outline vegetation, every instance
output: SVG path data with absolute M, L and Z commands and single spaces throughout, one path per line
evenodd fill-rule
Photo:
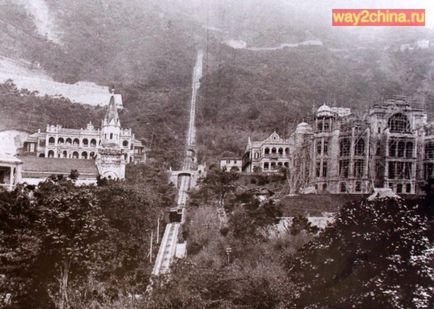
M 73 180 L 54 176 L 35 188 L 23 186 L 12 192 L 1 192 L 0 203 L 0 275 L 0 301 L 12 308 L 89 308 L 96 307 L 132 307 L 135 300 L 128 295 L 144 294 L 152 266 L 146 256 L 149 251 L 151 231 L 156 228 L 157 220 L 162 220 L 165 207 L 170 205 L 174 196 L 174 188 L 167 184 L 167 178 L 163 172 L 155 168 L 140 166 L 135 166 L 133 174 L 130 167 L 125 182 L 109 182 L 99 187 L 89 186 L 75 186 Z
M 365 200 L 354 201 L 344 206 L 336 215 L 335 222 L 324 230 L 320 230 L 302 216 L 296 216 L 291 227 L 278 233 L 273 226 L 281 213 L 271 200 L 260 202 L 253 192 L 240 188 L 237 178 L 229 173 L 211 172 L 203 182 L 202 187 L 194 194 L 183 233 L 187 243 L 188 257 L 175 263 L 169 278 L 160 278 L 155 282 L 152 296 L 145 304 L 151 308 L 344 308 L 348 307 L 365 308 L 381 305 L 388 308 L 431 308 L 434 303 L 433 294 L 434 272 L 432 266 L 433 259 L 432 214 L 432 194 L 417 200 L 388 199 L 369 202 Z M 216 206 L 222 197 L 222 190 L 228 219 L 227 225 L 222 225 Z M 220 182 L 215 192 L 210 192 L 206 184 Z

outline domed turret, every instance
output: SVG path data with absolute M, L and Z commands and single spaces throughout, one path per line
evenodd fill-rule
M 325 117 L 332 116 L 333 114 L 331 109 L 328 105 L 324 104 L 320 106 L 317 111 L 316 114 L 317 117 Z
M 312 128 L 311 127 L 308 123 L 304 122 L 302 122 L 298 124 L 296 128 L 296 133 L 301 134 L 303 134 L 311 132 Z

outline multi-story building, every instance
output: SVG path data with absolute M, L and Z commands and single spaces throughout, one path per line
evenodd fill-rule
M 374 187 L 390 188 L 398 194 L 420 194 L 424 184 L 430 177 L 434 177 L 434 123 L 428 123 L 426 113 L 420 109 L 413 108 L 402 98 L 397 97 L 382 104 L 374 105 L 367 114 L 360 117 L 355 116 L 349 109 L 331 108 L 326 105 L 321 106 L 317 111 L 311 124 L 301 123 L 290 137 L 288 145 L 291 145 L 290 170 L 291 190 L 295 192 L 314 187 L 318 191 L 323 191 L 333 193 L 370 193 Z
M 278 172 L 280 168 L 288 168 L 290 161 L 290 149 L 289 140 L 283 139 L 274 131 L 269 137 L 262 141 L 251 141 L 250 136 L 242 159 L 242 171 L 247 173 L 258 172 L 273 173 Z
M 312 122 L 301 122 L 287 140 L 282 138 L 275 132 L 265 140 L 252 142 L 249 138 L 243 157 L 242 171 L 246 173 L 259 172 L 277 172 L 281 166 L 287 168 L 292 192 L 369 193 L 375 188 L 389 188 L 399 194 L 420 194 L 424 185 L 434 174 L 434 122 L 428 122 L 426 111 L 411 107 L 404 97 L 396 97 L 383 103 L 372 106 L 368 113 L 358 116 L 352 113 L 349 108 L 322 106 L 315 112 Z
M 23 168 L 23 173 L 26 174 L 26 166 L 33 166 L 30 175 L 39 175 L 41 171 L 37 171 L 37 162 L 33 159 L 26 159 L 30 157 L 36 157 L 41 159 L 41 166 L 44 166 L 42 159 L 51 159 L 73 160 L 74 164 L 68 161 L 63 161 L 69 167 L 83 167 L 84 173 L 93 174 L 97 174 L 101 177 L 116 179 L 125 177 L 125 165 L 128 163 L 144 163 L 146 160 L 146 154 L 145 147 L 141 141 L 137 140 L 131 130 L 121 128 L 115 97 L 113 93 L 111 97 L 106 114 L 101 124 L 101 128 L 95 128 L 90 122 L 85 129 L 72 129 L 64 128 L 59 125 L 48 125 L 45 132 L 38 131 L 38 132 L 29 136 L 23 143 L 23 148 L 20 152 L 20 156 L 24 163 Z M 86 160 L 93 161 L 97 169 L 97 173 L 92 171 L 91 165 L 79 161 Z M 60 166 L 56 161 L 52 161 L 51 166 Z
M 220 169 L 225 171 L 240 172 L 242 168 L 242 159 L 237 157 L 222 157 L 224 158 L 220 159 Z

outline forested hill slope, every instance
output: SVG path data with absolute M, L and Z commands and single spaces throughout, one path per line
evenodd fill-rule
M 395 48 L 370 48 L 342 50 L 338 51 L 328 46 L 303 46 L 270 51 L 255 51 L 243 49 L 235 49 L 222 45 L 217 48 L 218 53 L 208 54 L 208 71 L 202 82 L 198 117 L 199 127 L 199 141 L 203 146 L 204 155 L 214 157 L 226 151 L 240 154 L 244 148 L 248 136 L 254 138 L 264 138 L 274 130 L 286 136 L 294 130 L 297 123 L 311 118 L 313 109 L 324 103 L 334 106 L 350 107 L 356 113 L 366 112 L 369 107 L 395 95 L 406 95 L 414 107 L 426 108 L 432 120 L 434 113 L 434 85 L 433 81 L 434 48 L 424 49 L 402 50 Z

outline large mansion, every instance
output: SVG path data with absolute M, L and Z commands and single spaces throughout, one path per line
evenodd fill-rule
M 342 193 L 370 193 L 375 188 L 390 188 L 398 194 L 420 194 L 423 186 L 430 177 L 434 177 L 434 123 L 427 120 L 427 114 L 422 110 L 411 107 L 404 98 L 397 97 L 382 104 L 375 105 L 364 115 L 356 116 L 347 108 L 339 108 L 322 105 L 316 112 L 312 122 L 301 122 L 287 140 L 274 133 L 265 140 L 253 142 L 249 140 L 243 157 L 242 171 L 246 173 L 261 172 L 274 173 L 284 166 L 289 169 L 291 191 L 295 193 L 313 189 L 317 192 Z
M 125 167 L 127 163 L 137 164 L 146 162 L 146 149 L 142 142 L 136 139 L 131 129 L 122 129 L 115 97 L 113 93 L 105 115 L 101 123 L 101 128 L 95 128 L 90 122 L 85 129 L 65 129 L 59 125 L 48 125 L 45 132 L 38 131 L 37 133 L 28 136 L 19 152 L 18 156 L 4 154 L 0 159 L 0 184 L 11 189 L 16 183 L 25 182 L 31 184 L 36 184 L 52 175 L 61 175 L 68 176 L 73 169 L 79 173 L 78 183 L 96 183 L 97 177 L 112 179 L 123 179 L 125 175 Z

